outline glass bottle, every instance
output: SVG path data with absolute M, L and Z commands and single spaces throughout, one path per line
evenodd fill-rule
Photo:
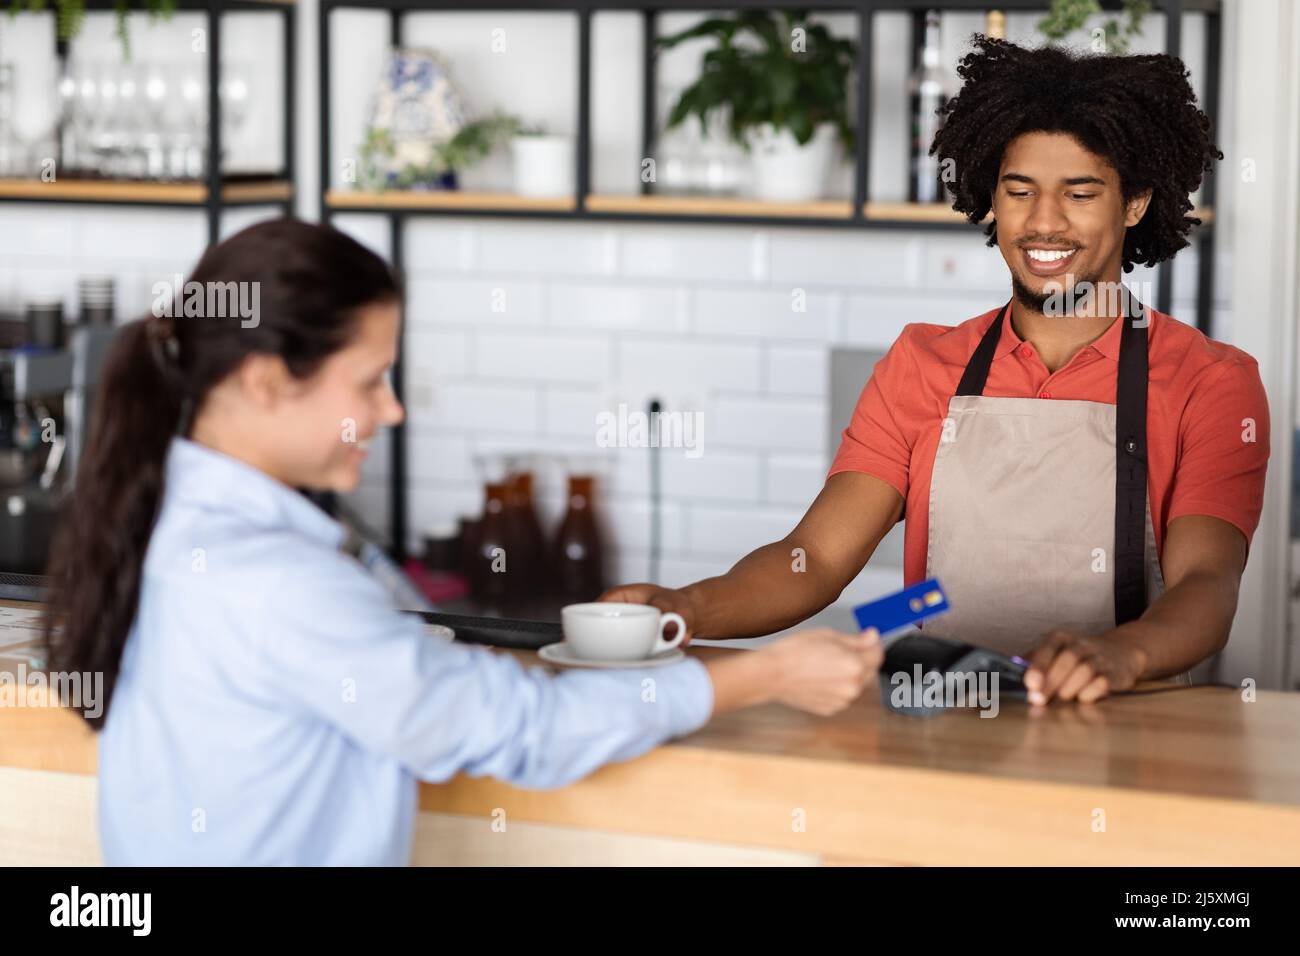
M 517 468 L 510 473 L 507 488 L 507 516 L 513 527 L 513 535 L 516 540 L 515 569 L 518 573 L 516 587 L 519 597 L 531 597 L 545 589 L 545 547 L 542 529 L 534 506 L 533 491 L 533 475 L 531 471 Z
M 509 602 L 513 586 L 511 573 L 515 547 L 506 510 L 508 487 L 506 483 L 490 481 L 485 484 L 485 503 L 474 546 L 471 585 L 474 598 L 490 606 L 497 606 Z
M 605 589 L 604 548 L 593 505 L 594 477 L 587 475 L 570 475 L 568 485 L 568 506 L 552 547 L 552 566 L 557 589 L 565 599 L 576 601 L 592 601 Z
M 940 66 L 940 14 L 936 9 L 926 13 L 924 37 L 920 64 L 909 82 L 911 131 L 908 201 L 925 203 L 945 201 L 946 195 L 937 156 L 930 155 L 929 150 L 941 125 L 937 110 L 946 101 L 945 84 L 946 78 Z

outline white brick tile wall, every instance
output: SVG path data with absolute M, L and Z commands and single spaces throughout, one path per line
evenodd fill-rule
M 616 265 L 617 235 L 610 229 L 595 229 L 582 225 L 535 223 L 513 221 L 485 222 L 479 229 L 478 243 L 479 267 L 485 270 L 505 274 L 516 273 L 548 277 L 606 275 L 614 272 Z
M 477 265 L 478 225 L 465 222 L 432 219 L 408 221 L 404 237 L 407 270 L 412 274 L 462 272 L 474 269 Z
M 773 395 L 824 397 L 829 389 L 829 361 L 827 348 L 772 345 L 767 348 L 764 357 L 764 391 Z
M 515 326 L 540 324 L 543 316 L 543 286 L 534 280 L 412 276 L 408 279 L 406 310 L 412 324 L 441 324 L 446 323 L 491 324 Z
M 477 337 L 474 362 L 478 376 L 503 380 L 575 383 L 597 383 L 605 381 L 609 374 L 612 344 L 607 336 L 563 335 L 555 332 L 542 335 L 518 333 L 507 334 L 482 332 Z
M 746 230 L 686 229 L 674 226 L 649 226 L 626 231 L 622 240 L 621 268 L 624 274 L 636 277 L 658 277 L 678 281 L 689 279 L 726 280 L 754 280 L 762 278 L 766 239 Z
M 823 457 L 814 455 L 795 455 L 772 453 L 766 462 L 766 501 L 771 503 L 807 506 L 812 502 L 823 486 L 829 465 Z
M 601 284 L 558 281 L 548 285 L 548 324 L 556 328 L 569 327 L 654 331 L 668 333 L 685 331 L 687 322 L 688 296 L 685 289 L 623 282 Z
M 829 342 L 835 337 L 840 302 L 837 294 L 814 291 L 800 286 L 770 290 L 701 289 L 695 297 L 693 327 L 703 333 L 734 336 L 752 340 L 785 339 Z
M 728 508 L 708 506 L 692 506 L 687 531 L 690 553 L 696 555 L 709 554 L 736 559 L 755 548 L 782 538 L 795 527 L 803 513 L 802 509 L 758 507 L 750 508 Z
M 729 447 L 741 446 L 815 452 L 824 451 L 826 403 L 810 400 L 763 398 L 721 398 L 715 403 L 713 413 L 706 425 L 706 434 L 710 445 L 724 444 Z
M 452 382 L 438 383 L 433 390 L 433 400 L 430 409 L 408 408 L 409 422 L 412 428 L 447 428 L 463 433 L 479 430 L 490 430 L 532 433 L 540 428 L 540 394 L 538 388 L 510 385 Z
M 844 287 L 903 288 L 915 285 L 920 281 L 920 238 L 906 233 L 886 232 L 861 233 L 825 231 L 781 230 L 773 233 L 771 244 L 771 283 L 782 286 L 826 285 Z
M 757 391 L 760 385 L 762 359 L 760 347 L 755 344 L 722 342 L 670 335 L 658 339 L 628 335 L 616 342 L 617 393 L 630 401 L 646 395 L 659 394 L 678 397 L 678 402 L 667 404 L 667 409 L 702 409 L 708 395 L 721 390 Z M 642 409 L 644 402 L 636 401 L 633 407 Z

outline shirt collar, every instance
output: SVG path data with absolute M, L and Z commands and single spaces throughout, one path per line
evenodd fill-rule
M 249 464 L 186 438 L 177 436 L 172 439 L 167 459 L 165 495 L 173 500 L 235 515 L 260 528 L 288 528 L 334 548 L 341 544 L 345 535 L 344 528 L 303 495 Z
M 994 360 L 1012 352 L 1024 343 L 1015 331 L 1011 321 L 1011 314 L 1015 307 L 1013 301 L 1010 308 L 999 308 L 994 314 L 993 322 L 1005 313 Z M 1105 357 L 1118 362 L 1123 324 L 1118 317 L 1098 338 L 1084 347 L 1094 349 Z M 1149 320 L 1154 323 L 1155 309 L 1147 309 Z M 987 331 L 988 325 L 983 328 Z

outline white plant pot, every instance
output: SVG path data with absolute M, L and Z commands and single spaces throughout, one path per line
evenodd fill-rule
M 558 135 L 542 136 L 517 136 L 512 141 L 515 192 L 519 195 L 540 198 L 570 197 L 574 194 L 574 165 L 575 149 L 572 137 Z
M 748 136 L 754 172 L 754 196 L 760 200 L 794 202 L 815 200 L 823 197 L 836 140 L 836 132 L 833 124 L 826 123 L 819 126 L 807 144 L 800 146 L 788 128 L 777 132 L 771 124 L 765 124 L 750 131 Z

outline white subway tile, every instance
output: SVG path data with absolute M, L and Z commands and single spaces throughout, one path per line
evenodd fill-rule
M 715 402 L 706 429 L 707 440 L 712 445 L 718 445 L 761 448 L 779 451 L 824 452 L 827 409 L 825 402 L 811 400 L 721 397 Z
M 829 380 L 829 353 L 826 347 L 771 346 L 766 350 L 764 385 L 767 394 L 821 397 L 827 395 Z
M 464 323 L 521 326 L 541 324 L 542 316 L 542 287 L 537 281 L 477 278 L 427 277 L 412 277 L 408 282 L 407 314 L 413 324 Z
M 920 239 L 885 232 L 859 233 L 792 230 L 781 230 L 772 235 L 770 282 L 784 286 L 805 287 L 816 285 L 906 287 L 916 284 L 915 255 L 908 249 Z
M 980 232 L 954 236 L 930 235 L 918 241 L 924 243 L 921 264 L 920 284 L 928 290 L 968 290 L 972 292 L 997 293 L 1004 303 L 1010 296 L 1010 275 L 999 248 L 985 246 Z
M 456 525 L 462 515 L 474 517 L 481 515 L 483 494 L 480 486 L 472 484 L 413 483 L 408 487 L 408 547 L 413 554 L 419 554 L 422 547 L 421 535 L 427 530 L 440 525 Z
M 604 520 L 608 530 L 610 546 L 617 549 L 648 549 L 651 536 L 652 510 L 649 501 L 621 500 L 608 502 L 603 510 Z M 668 552 L 679 552 L 685 549 L 685 519 L 682 507 L 678 503 L 664 502 L 661 508 L 661 548 Z
M 822 457 L 811 455 L 794 455 L 772 454 L 767 461 L 765 500 L 772 503 L 810 506 L 824 485 L 828 464 Z
M 741 337 L 748 339 L 786 339 L 828 341 L 835 336 L 839 299 L 837 295 L 793 287 L 768 290 L 701 289 L 696 292 L 693 325 L 698 332 Z
M 610 250 L 616 231 L 608 227 L 567 223 L 533 223 L 514 221 L 493 222 L 488 220 L 479 227 L 479 268 L 489 272 L 533 274 L 546 277 L 603 275 L 612 272 L 617 258 Z
M 759 346 L 747 343 L 722 344 L 681 337 L 666 340 L 626 336 L 617 341 L 617 377 L 619 394 L 631 400 L 649 394 L 672 394 L 693 399 L 690 405 L 679 404 L 672 407 L 699 410 L 707 394 L 717 389 L 756 390 L 760 387 L 761 355 Z
M 624 274 L 637 277 L 661 277 L 679 281 L 683 279 L 750 280 L 754 278 L 755 235 L 751 230 L 733 227 L 707 227 L 649 226 L 628 226 L 622 234 L 621 270 Z
M 90 256 L 104 255 L 110 249 L 114 256 L 138 260 L 170 261 L 179 259 L 183 264 L 181 271 L 187 276 L 206 246 L 206 225 L 202 215 L 194 211 L 113 210 L 108 212 L 83 213 L 76 222 L 77 239 L 81 253 Z
M 485 332 L 478 335 L 474 346 L 476 371 L 479 376 L 542 382 L 604 382 L 611 374 L 611 343 L 607 336 L 541 335 L 513 333 L 503 334 Z
M 662 495 L 669 500 L 702 500 L 737 502 L 758 502 L 763 463 L 757 453 L 712 450 L 704 443 L 698 457 L 689 457 L 691 450 L 677 447 L 618 449 L 614 459 L 615 468 L 612 479 L 619 495 L 649 496 L 651 488 L 651 454 L 658 455 Z
M 800 510 L 762 507 L 737 509 L 693 504 L 687 524 L 689 553 L 693 556 L 708 555 L 730 556 L 733 562 L 760 546 L 783 539 L 796 525 L 804 513 Z
M 480 428 L 516 432 L 534 432 L 540 427 L 539 394 L 537 388 L 448 381 L 434 384 L 432 406 L 427 409 L 412 407 L 407 410 L 412 428 L 452 428 L 462 432 Z
M 923 323 L 954 326 L 1005 303 L 1006 298 L 1001 299 L 986 292 L 957 295 L 950 293 L 941 295 L 901 294 L 882 292 L 868 292 L 848 296 L 842 342 L 849 345 L 864 346 L 885 350 L 895 341 L 906 325 L 913 323 Z
M 597 417 L 600 412 L 609 410 L 609 404 L 602 389 L 596 388 L 572 388 L 548 387 L 543 397 L 543 430 L 545 434 L 588 439 L 594 446 L 597 426 Z
M 465 378 L 472 374 L 470 354 L 470 334 L 464 331 L 450 330 L 431 332 L 413 328 L 405 333 L 403 359 L 409 398 L 412 386 L 434 386 L 438 380 L 445 378 Z
M 408 432 L 407 442 L 408 448 L 408 481 L 475 482 L 478 477 L 472 466 L 471 445 L 468 437 L 431 433 Z
M 662 286 L 555 282 L 548 286 L 548 322 L 553 327 L 595 327 L 605 329 L 633 329 L 650 331 L 681 332 L 686 328 L 687 296 L 685 290 Z
M 477 264 L 477 227 L 472 223 L 435 217 L 428 219 L 411 219 L 406 222 L 404 238 L 406 268 L 411 274 L 461 272 L 473 270 Z

